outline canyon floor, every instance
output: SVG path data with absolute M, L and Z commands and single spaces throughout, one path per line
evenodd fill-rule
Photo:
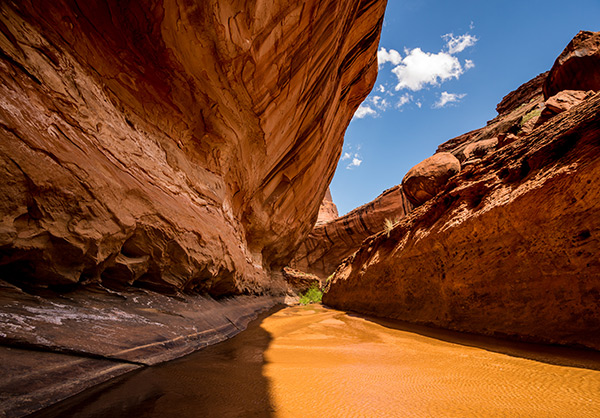
M 596 352 L 511 342 L 411 325 L 399 322 L 362 317 L 317 305 L 276 308 L 251 324 L 248 330 L 231 339 L 175 361 L 133 372 L 94 388 L 38 413 L 32 417 L 163 417 L 167 416 L 190 417 L 308 417 L 324 416 L 335 417 L 552 417 L 600 417 L 600 355 Z

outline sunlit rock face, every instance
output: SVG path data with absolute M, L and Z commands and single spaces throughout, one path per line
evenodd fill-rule
M 319 209 L 318 216 L 316 224 L 317 226 L 331 221 L 335 219 L 339 216 L 338 212 L 337 207 L 334 203 L 329 187 L 321 204 Z
M 323 301 L 333 307 L 469 332 L 504 336 L 535 341 L 579 345 L 600 349 L 600 261 L 600 205 L 600 93 L 580 95 L 577 103 L 564 107 L 563 111 L 538 120 L 545 101 L 541 93 L 542 78 L 538 77 L 507 97 L 499 107 L 503 112 L 486 127 L 443 144 L 439 149 L 463 158 L 468 144 L 498 136 L 496 148 L 488 147 L 485 154 L 468 164 L 464 161 L 462 171 L 451 179 L 444 190 L 406 216 L 388 233 L 381 233 L 365 240 L 360 249 L 339 266 Z M 600 65 L 586 70 L 588 74 L 600 74 Z M 561 70 L 555 66 L 551 74 Z
M 0 171 L 0 268 L 4 277 L 33 283 L 62 285 L 98 281 L 108 284 L 134 284 L 160 289 L 187 289 L 219 294 L 260 291 L 282 285 L 268 278 L 268 271 L 283 266 L 312 227 L 341 151 L 343 133 L 353 114 L 374 83 L 377 71 L 376 53 L 386 0 L 316 1 L 188 1 L 168 2 L 97 0 L 81 2 L 64 0 L 5 2 L 0 5 Z
M 600 91 L 600 73 L 597 68 L 600 68 L 600 32 L 580 31 L 573 39 L 561 54 L 556 60 L 543 86 L 544 96 L 547 99 L 564 90 L 586 90 Z
M 387 224 L 391 225 L 398 221 L 410 211 L 413 207 L 402 190 L 402 186 L 398 185 L 385 191 L 374 200 L 352 211 L 345 215 L 327 223 L 315 226 L 307 238 L 300 246 L 291 263 L 294 268 L 319 276 L 321 279 L 325 279 L 333 273 L 342 260 L 355 252 L 366 238 L 385 229 Z
M 446 152 L 439 152 L 421 162 L 410 169 L 403 179 L 402 184 L 403 190 L 410 202 L 416 206 L 420 205 L 433 197 L 443 190 L 449 179 L 460 171 L 461 167 L 460 162 L 453 154 Z

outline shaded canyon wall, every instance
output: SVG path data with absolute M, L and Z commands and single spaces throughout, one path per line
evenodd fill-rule
M 109 285 L 135 284 L 156 289 L 186 289 L 218 295 L 280 288 L 268 276 L 268 271 L 285 265 L 314 223 L 341 151 L 343 134 L 354 112 L 374 84 L 377 72 L 376 51 L 386 2 L 382 0 L 324 1 L 191 1 L 171 2 L 86 0 L 1 2 L 0 6 L 0 171 L 0 272 L 3 277 L 35 284 L 62 285 L 97 282 Z

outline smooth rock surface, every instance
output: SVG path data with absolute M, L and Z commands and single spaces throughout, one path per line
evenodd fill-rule
M 314 224 L 342 148 L 344 130 L 375 81 L 377 70 L 376 52 L 386 1 L 382 0 L 320 1 L 315 0 L 239 1 L 122 2 L 117 0 L 94 0 L 84 2 L 27 0 L 0 3 L 0 196 L 0 275 L 43 285 L 70 285 L 78 283 L 132 284 L 158 290 L 182 289 L 219 295 L 269 291 L 280 292 L 286 284 L 267 273 L 283 267 Z
M 402 180 L 402 185 L 404 193 L 414 206 L 419 206 L 442 191 L 449 179 L 460 171 L 461 167 L 460 162 L 453 154 L 445 152 L 440 152 L 424 160 L 409 170 Z
M 129 288 L 121 291 L 109 291 L 96 285 L 78 289 L 72 292 L 58 294 L 48 290 L 26 291 L 0 280 L 0 341 L 3 360 L 0 365 L 0 388 L 4 388 L 0 397 L 0 415 L 12 417 L 24 415 L 63 399 L 88 387 L 137 368 L 152 365 L 184 356 L 208 345 L 220 342 L 242 331 L 257 314 L 283 302 L 283 297 L 263 296 L 239 296 L 218 300 L 209 297 L 175 294 L 169 296 L 146 290 Z
M 329 222 L 339 217 L 337 207 L 333 201 L 331 194 L 330 189 L 328 188 L 325 196 L 320 206 L 317 221 L 315 225 L 321 225 L 325 223 Z
M 366 238 L 383 230 L 387 221 L 396 222 L 408 213 L 413 207 L 403 192 L 402 187 L 398 185 L 385 191 L 374 200 L 356 209 L 341 217 L 322 225 L 317 225 L 301 245 L 290 264 L 296 269 L 316 275 L 324 280 L 333 273 L 342 260 L 355 252 Z

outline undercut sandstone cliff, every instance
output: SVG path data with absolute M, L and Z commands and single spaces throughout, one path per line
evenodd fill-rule
M 0 340 L 5 361 L 0 368 L 0 415 L 23 416 L 109 378 L 143 366 L 175 358 L 239 333 L 257 313 L 284 301 L 283 295 L 290 289 L 279 272 L 312 228 L 342 149 L 343 134 L 354 112 L 371 89 L 377 74 L 376 53 L 386 0 L 314 0 L 236 1 L 27 0 L 0 3 L 0 308 Z
M 386 2 L 382 0 L 324 1 L 191 1 L 170 2 L 89 0 L 3 2 L 0 6 L 0 171 L 0 272 L 5 279 L 43 285 L 66 285 L 96 282 L 114 286 L 132 284 L 159 289 L 195 290 L 216 295 L 246 292 L 260 292 L 283 285 L 268 278 L 268 272 L 284 266 L 312 226 L 341 152 L 343 133 L 354 112 L 374 83 L 377 71 L 376 52 Z

